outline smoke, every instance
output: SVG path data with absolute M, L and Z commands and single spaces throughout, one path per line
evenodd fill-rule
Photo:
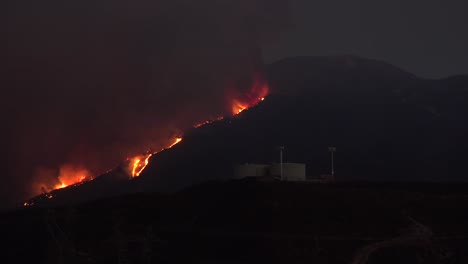
M 116 165 L 127 156 L 162 147 L 182 129 L 211 116 L 219 116 L 231 110 L 226 104 L 227 89 L 234 89 L 240 92 L 247 87 L 253 76 L 262 72 L 261 44 L 274 40 L 282 29 L 288 26 L 287 2 L 282 0 L 202 1 L 169 0 L 165 1 L 82 0 L 78 1 L 18 1 L 8 0 L 1 9 L 3 21 L 1 28 L 6 43 L 0 44 L 2 79 L 1 114 L 3 126 L 2 133 L 2 205 L 19 201 L 39 192 L 41 184 L 57 184 L 64 169 L 83 171 L 88 175 L 96 175 Z

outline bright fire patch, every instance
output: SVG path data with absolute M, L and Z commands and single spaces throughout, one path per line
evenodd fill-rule
M 131 168 L 131 176 L 134 177 L 138 177 L 146 167 L 148 165 L 150 157 L 153 155 L 158 153 L 164 150 L 169 149 L 178 144 L 181 140 L 182 142 L 182 138 L 178 137 L 179 138 L 175 138 L 174 142 L 167 147 L 162 149 L 159 151 L 152 153 L 135 157 L 131 159 L 131 164 L 130 162 Z
M 236 115 L 253 106 L 257 105 L 259 102 L 264 101 L 265 97 L 269 94 L 269 88 L 267 82 L 255 81 L 252 87 L 248 93 L 244 95 L 239 98 L 232 99 L 232 115 Z
M 86 169 L 80 168 L 76 168 L 70 165 L 65 165 L 60 168 L 59 176 L 58 177 L 59 183 L 54 186 L 54 189 L 59 189 L 63 188 L 80 183 L 82 183 L 90 179 L 90 174 Z

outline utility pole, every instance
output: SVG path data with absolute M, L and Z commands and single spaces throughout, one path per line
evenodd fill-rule
M 332 146 L 328 148 L 328 149 L 331 154 L 331 174 L 333 178 L 334 176 L 334 152 L 336 152 L 336 147 Z
M 284 146 L 280 146 L 279 148 L 280 152 L 280 178 L 282 182 L 284 180 L 283 175 L 283 154 Z

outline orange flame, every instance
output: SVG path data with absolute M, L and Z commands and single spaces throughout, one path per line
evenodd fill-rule
M 192 127 L 197 128 L 203 126 L 207 124 L 214 123 L 212 122 L 218 121 L 224 119 L 224 118 L 225 117 L 221 116 L 214 119 L 210 119 L 196 124 Z
M 259 102 L 264 101 L 265 97 L 269 94 L 269 88 L 266 82 L 259 81 L 255 81 L 251 88 L 249 92 L 241 98 L 236 98 L 232 100 L 232 114 L 235 115 L 239 114 L 245 110 L 249 108 L 258 104 Z
M 181 140 L 182 142 L 182 138 L 179 137 L 175 139 L 175 140 L 172 144 L 167 147 L 162 149 L 159 151 L 152 153 L 140 156 L 135 157 L 131 159 L 132 161 L 131 166 L 131 176 L 134 177 L 138 177 L 146 167 L 148 165 L 150 157 L 153 155 L 158 153 L 164 150 L 169 149 L 178 144 Z
M 58 177 L 59 183 L 54 186 L 54 189 L 59 189 L 67 187 L 71 185 L 82 183 L 86 180 L 88 179 L 89 173 L 86 169 L 78 168 L 76 168 L 70 165 L 65 165 L 60 168 L 60 173 Z
M 232 111 L 233 115 L 236 115 L 240 113 L 249 107 L 249 106 L 238 101 L 239 100 L 234 99 L 232 105 Z
M 145 155 L 143 160 L 142 157 L 137 157 L 133 158 L 132 168 L 132 172 L 131 173 L 132 177 L 136 177 L 140 175 L 143 170 L 145 169 L 149 161 L 149 158 L 154 154 L 147 154 L 145 158 Z
M 59 189 L 67 187 L 68 185 L 62 182 L 62 183 L 58 184 L 53 188 L 55 189 Z
M 182 141 L 182 138 L 176 138 L 174 142 L 168 147 L 166 149 L 172 148 L 173 146 L 177 144 L 181 141 Z

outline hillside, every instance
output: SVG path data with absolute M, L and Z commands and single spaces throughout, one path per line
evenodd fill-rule
M 134 192 L 173 192 L 204 181 L 213 180 L 224 180 L 232 178 L 235 165 L 245 163 L 265 163 L 278 162 L 277 146 L 285 146 L 284 157 L 286 162 L 306 163 L 308 178 L 315 178 L 330 172 L 329 146 L 336 146 L 336 176 L 339 181 L 417 181 L 454 182 L 465 181 L 468 140 L 465 136 L 468 132 L 468 108 L 464 98 L 468 98 L 468 84 L 466 76 L 458 76 L 437 80 L 422 79 L 383 62 L 348 56 L 336 57 L 301 57 L 285 59 L 268 66 L 267 73 L 272 92 L 263 102 L 238 115 L 185 131 L 184 140 L 172 148 L 152 156 L 148 165 L 139 178 L 131 181 L 125 180 L 118 168 L 95 180 L 76 187 L 55 192 L 61 199 L 41 199 L 47 204 L 61 204 L 76 201 L 89 200 Z
M 246 162 L 278 162 L 277 146 L 285 146 L 285 161 L 306 163 L 309 177 L 314 178 L 329 171 L 328 146 L 336 146 L 336 176 L 341 180 L 404 181 L 465 181 L 466 169 L 463 165 L 468 147 L 468 140 L 464 136 L 468 131 L 468 108 L 464 98 L 468 98 L 468 83 L 465 78 L 450 78 L 439 80 L 420 79 L 386 63 L 352 57 L 299 57 L 281 61 L 269 66 L 269 80 L 273 90 L 272 94 L 261 104 L 232 119 L 228 119 L 187 132 L 182 143 L 169 151 L 154 157 L 139 181 L 145 186 L 151 186 L 161 190 L 187 186 L 194 182 L 231 176 L 233 165 Z

